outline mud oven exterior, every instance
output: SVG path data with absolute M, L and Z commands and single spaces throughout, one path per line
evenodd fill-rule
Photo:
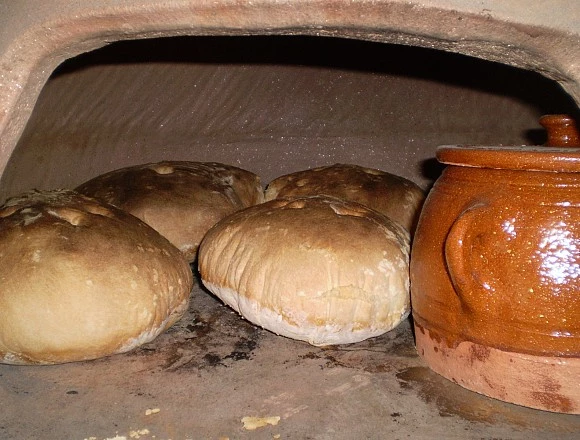
M 538 119 L 543 113 L 577 113 L 580 96 L 580 47 L 579 6 L 572 0 L 551 2 L 434 0 L 424 1 L 176 1 L 68 2 L 52 0 L 44 3 L 0 1 L 0 200 L 31 188 L 73 187 L 94 176 L 119 167 L 163 160 L 197 160 L 229 163 L 259 173 L 264 183 L 288 172 L 340 162 L 379 168 L 409 178 L 427 190 L 442 170 L 433 157 L 438 144 L 532 144 L 544 142 Z M 47 368 L 1 366 L 0 375 L 6 385 L 0 391 L 5 407 L 0 422 L 6 438 L 254 438 L 436 438 L 518 438 L 553 435 L 572 439 L 580 430 L 579 416 L 543 412 L 495 401 L 460 388 L 431 372 L 415 353 L 410 323 L 382 338 L 352 348 L 316 349 L 282 340 L 233 317 L 218 304 L 203 298 L 183 323 L 155 343 L 133 354 L 91 363 Z M 279 416 L 277 423 L 251 432 L 239 421 L 245 416 Z

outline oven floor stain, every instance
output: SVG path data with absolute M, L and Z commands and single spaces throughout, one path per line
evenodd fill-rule
M 430 371 L 417 354 L 409 320 L 384 335 L 355 344 L 319 347 L 281 337 L 251 324 L 201 288 L 196 287 L 192 293 L 189 310 L 179 322 L 155 340 L 129 353 L 93 361 L 41 367 L 23 367 L 0 365 L 0 431 L 2 439 L 40 438 L 47 439 L 107 439 L 111 438 L 172 439 L 299 439 L 332 440 L 371 439 L 474 439 L 529 440 L 549 438 L 574 439 L 580 431 L 580 416 L 543 412 L 501 402 L 468 391 Z M 251 431 L 246 429 L 241 421 L 246 416 L 280 421 Z
M 533 429 L 544 428 L 551 425 L 551 429 L 573 432 L 580 432 L 580 418 L 574 415 L 558 414 L 556 419 L 553 413 L 539 411 L 488 398 L 465 389 L 436 374 L 427 367 L 421 366 L 406 368 L 395 374 L 402 389 L 417 393 L 418 397 L 426 403 L 435 405 L 440 417 L 452 417 L 456 416 L 468 421 L 488 424 L 507 423 L 519 429 Z

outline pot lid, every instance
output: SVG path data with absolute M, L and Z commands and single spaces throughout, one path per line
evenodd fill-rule
M 464 145 L 446 145 L 437 147 L 436 156 L 438 161 L 445 164 L 471 167 L 501 169 L 558 172 L 580 172 L 580 148 L 563 147 L 563 148 L 540 146 L 486 146 Z

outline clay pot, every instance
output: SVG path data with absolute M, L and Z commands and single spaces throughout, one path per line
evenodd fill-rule
M 417 349 L 433 370 L 469 389 L 506 401 L 557 412 L 580 413 L 580 249 L 580 149 L 539 147 L 469 147 L 447 146 L 437 149 L 437 160 L 448 165 L 428 196 L 419 220 L 411 255 L 411 287 Z

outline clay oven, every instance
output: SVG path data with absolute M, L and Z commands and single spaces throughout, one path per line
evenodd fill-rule
M 445 144 L 542 144 L 546 138 L 538 117 L 550 113 L 568 113 L 577 117 L 580 98 L 580 5 L 574 0 L 547 1 L 387 0 L 183 0 L 63 1 L 0 0 L 0 202 L 27 189 L 71 188 L 99 174 L 126 166 L 165 160 L 218 161 L 259 173 L 264 183 L 289 172 L 336 163 L 353 163 L 405 176 L 428 190 L 442 169 L 435 159 L 435 147 Z M 353 383 L 337 384 L 326 394 L 334 399 L 337 390 L 358 390 L 375 381 L 368 372 L 392 372 L 378 365 L 357 372 Z M 282 417 L 281 426 L 308 405 L 278 391 L 280 397 L 292 401 L 293 409 L 278 407 L 276 395 L 266 400 Z M 578 428 L 578 419 L 541 419 L 542 426 Z M 208 428 L 197 438 L 216 438 L 238 426 L 228 419 L 219 433 Z M 448 434 L 443 425 L 423 432 L 426 439 Z M 176 410 L 174 425 L 187 426 L 193 418 Z M 399 382 L 417 373 L 415 364 L 397 375 Z M 166 394 L 168 378 L 159 377 L 158 396 Z M 299 359 L 320 360 L 324 355 L 304 351 Z M 536 412 L 511 417 L 533 423 Z M 14 370 L 6 370 L 5 380 L 21 380 Z M 224 388 L 221 401 L 237 398 Z M 344 357 L 339 367 L 351 366 L 353 357 Z M 218 403 L 203 407 L 220 414 Z M 126 419 L 132 418 L 130 405 L 123 409 Z M 93 407 L 89 397 L 79 408 Z M 42 376 L 35 376 L 32 385 L 42 384 Z M 393 419 L 401 415 L 398 409 L 389 411 Z M 145 370 L 132 367 L 137 378 Z M 219 355 L 207 359 L 219 365 Z M 186 433 L 166 430 L 166 436 Z M 190 363 L 181 352 L 179 362 Z

